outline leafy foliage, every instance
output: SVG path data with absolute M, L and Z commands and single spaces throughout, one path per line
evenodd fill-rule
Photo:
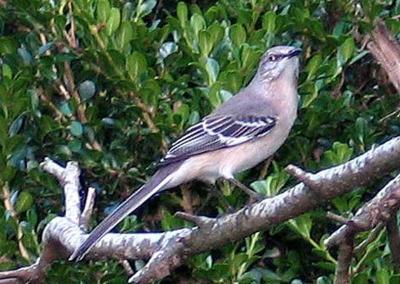
M 188 3 L 171 1 L 139 0 L 135 2 L 104 0 L 46 1 L 33 0 L 0 1 L 0 179 L 2 202 L 0 206 L 0 269 L 7 269 L 33 261 L 40 254 L 39 237 L 46 223 L 63 210 L 59 187 L 54 179 L 40 171 L 39 164 L 46 155 L 63 163 L 69 160 L 78 160 L 83 170 L 82 181 L 85 187 L 92 186 L 97 189 L 97 221 L 101 219 L 132 191 L 144 182 L 154 171 L 155 164 L 170 143 L 186 129 L 233 95 L 251 79 L 261 54 L 271 45 L 286 44 L 304 48 L 299 85 L 301 104 L 299 117 L 288 141 L 274 158 L 271 166 L 267 163 L 242 174 L 241 179 L 261 194 L 275 195 L 296 182 L 283 171 L 286 164 L 295 163 L 311 171 L 342 163 L 363 152 L 374 144 L 399 134 L 398 99 L 386 78 L 360 41 L 360 36 L 368 33 L 377 18 L 383 18 L 394 34 L 400 33 L 400 1 L 363 1 L 356 5 L 351 1 L 279 1 L 251 0 Z M 336 199 L 329 205 L 264 232 L 257 233 L 243 241 L 192 258 L 187 266 L 170 277 L 173 282 L 189 277 L 194 281 L 209 281 L 217 283 L 307 283 L 317 278 L 317 283 L 331 283 L 336 259 L 324 248 L 323 241 L 334 227 L 323 215 L 327 207 L 338 214 L 351 215 L 379 185 L 363 188 Z M 168 230 L 188 224 L 173 217 L 173 212 L 184 209 L 190 212 L 212 216 L 226 212 L 225 202 L 208 196 L 205 185 L 196 184 L 155 198 L 135 216 L 125 219 L 119 230 Z M 395 283 L 399 276 L 393 272 L 384 233 L 357 256 L 354 263 L 354 282 Z M 109 262 L 92 265 L 54 265 L 47 281 L 57 283 L 68 277 L 72 282 L 93 283 L 93 277 L 100 283 L 118 283 L 125 280 L 124 273 L 118 263 Z M 240 208 L 246 203 L 246 197 L 227 184 L 220 184 L 221 189 L 231 207 Z M 137 261 L 133 266 L 140 267 L 144 263 Z

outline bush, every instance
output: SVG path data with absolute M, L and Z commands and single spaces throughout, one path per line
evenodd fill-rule
M 153 173 L 157 162 L 173 140 L 247 84 L 252 77 L 261 55 L 268 47 L 279 44 L 298 46 L 303 49 L 299 88 L 301 103 L 298 120 L 287 142 L 273 159 L 241 175 L 241 180 L 262 194 L 275 195 L 296 182 L 282 169 L 291 162 L 311 171 L 342 163 L 400 132 L 398 114 L 398 98 L 386 77 L 362 43 L 363 36 L 368 34 L 378 18 L 383 18 L 395 36 L 400 32 L 398 2 L 362 1 L 361 5 L 350 1 L 231 1 L 201 1 L 197 4 L 171 1 L 140 0 L 136 2 L 103 0 L 51 1 L 30 0 L 0 1 L 0 146 L 0 180 L 3 202 L 0 206 L 0 269 L 5 270 L 34 261 L 40 252 L 39 238 L 45 225 L 63 210 L 59 184 L 38 168 L 45 155 L 60 162 L 76 160 L 84 170 L 82 180 L 84 187 L 93 186 L 98 193 L 96 220 L 100 220 Z M 320 209 L 215 251 L 193 257 L 186 266 L 172 275 L 170 281 L 175 282 L 188 278 L 193 282 L 285 283 L 332 282 L 336 260 L 321 243 L 334 228 L 324 217 L 325 206 Z M 176 210 L 183 210 L 213 217 L 227 211 L 222 200 L 207 197 L 206 185 L 194 184 L 189 192 L 185 187 L 154 199 L 119 226 L 119 231 L 140 230 L 148 231 L 167 230 L 186 225 L 172 215 Z M 397 279 L 390 262 L 385 237 L 382 233 L 375 241 L 356 257 L 354 264 L 354 283 L 373 281 L 384 283 Z M 49 284 L 62 282 L 67 274 L 71 281 L 111 283 L 125 282 L 124 272 L 117 262 L 99 263 L 95 265 L 55 265 L 48 277 Z M 347 216 L 359 208 L 377 187 L 365 187 L 336 199 L 328 206 L 331 211 Z M 246 196 L 224 183 L 220 188 L 230 206 L 240 209 L 246 202 Z M 133 264 L 139 268 L 143 263 L 138 261 Z

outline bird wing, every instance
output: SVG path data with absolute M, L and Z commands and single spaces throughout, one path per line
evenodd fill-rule
M 267 135 L 276 124 L 277 117 L 271 116 L 241 116 L 219 115 L 207 116 L 200 122 L 189 128 L 182 137 L 173 143 L 172 146 L 163 159 L 161 159 L 159 165 L 162 166 L 178 161 L 182 160 L 188 157 L 207 152 L 238 145 L 255 139 Z

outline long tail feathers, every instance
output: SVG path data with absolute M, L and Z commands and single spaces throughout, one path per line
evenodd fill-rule
M 131 195 L 109 215 L 92 231 L 88 237 L 69 258 L 70 261 L 74 260 L 81 261 L 91 248 L 106 234 L 111 230 L 123 219 L 155 194 L 164 189 L 171 177 L 168 172 L 161 170 L 154 175 L 151 180 Z

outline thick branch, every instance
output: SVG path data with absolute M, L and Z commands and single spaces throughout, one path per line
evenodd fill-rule
M 87 254 L 87 259 L 102 259 L 111 257 L 121 259 L 150 259 L 146 266 L 134 275 L 132 280 L 145 283 L 165 277 L 174 269 L 183 263 L 187 257 L 205 251 L 218 248 L 227 243 L 241 239 L 258 231 L 268 229 L 271 225 L 281 223 L 320 206 L 321 202 L 335 197 L 350 191 L 355 187 L 362 186 L 400 167 L 400 137 L 397 137 L 342 165 L 331 168 L 312 175 L 319 187 L 309 190 L 302 182 L 281 194 L 246 207 L 236 212 L 217 219 L 209 218 L 206 226 L 183 229 L 162 233 L 108 234 Z M 47 257 L 47 266 L 55 258 L 66 259 L 83 241 L 87 236 L 81 231 L 77 222 L 68 218 L 57 217 L 48 224 L 43 235 L 43 242 L 44 252 L 53 251 L 52 257 Z M 70 186 L 70 190 L 66 190 L 66 175 L 74 176 L 78 181 L 78 176 L 67 170 L 48 160 L 43 168 L 57 177 L 64 186 L 65 195 L 77 193 L 79 186 Z M 71 206 L 79 207 L 75 202 L 71 202 Z M 388 187 L 392 188 L 396 182 L 392 182 Z M 390 197 L 386 204 L 392 204 Z M 75 199 L 66 197 L 66 201 Z M 4 274 L 0 274 L 0 279 L 4 278 Z

